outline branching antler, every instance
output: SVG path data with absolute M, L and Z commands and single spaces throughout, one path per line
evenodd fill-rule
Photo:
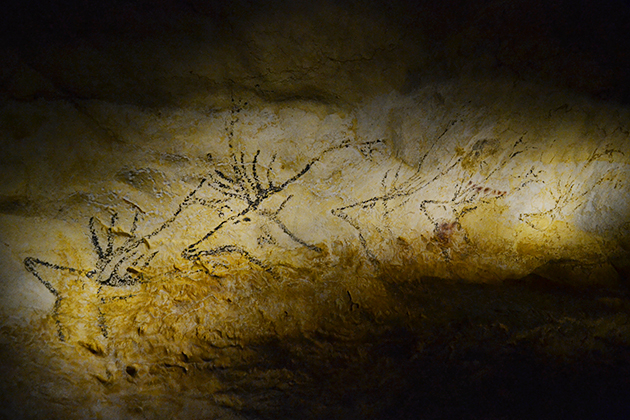
M 415 171 L 406 177 L 401 176 L 402 164 L 394 171 L 389 169 L 381 180 L 381 193 L 361 201 L 331 210 L 331 213 L 353 226 L 358 232 L 359 240 L 370 260 L 377 263 L 375 255 L 367 248 L 367 242 L 358 217 L 350 215 L 352 211 L 373 208 L 378 204 L 382 205 L 383 216 L 387 217 L 392 211 L 405 205 L 413 198 L 427 190 L 429 186 L 446 177 L 459 168 L 464 160 L 476 156 L 475 145 L 467 155 L 451 158 L 437 173 L 422 167 L 428 156 L 434 149 L 435 141 L 422 157 Z M 441 207 L 453 210 L 450 224 L 457 223 L 459 218 L 477 207 L 470 207 L 477 201 L 483 199 L 496 199 L 506 195 L 507 191 L 498 190 L 488 186 L 489 180 L 499 171 L 507 166 L 512 159 L 524 151 L 521 136 L 504 154 L 504 158 L 486 175 L 479 181 L 473 182 L 470 177 L 458 182 L 450 199 L 428 198 L 421 201 L 417 208 L 433 225 L 436 232 L 440 230 L 440 226 L 444 223 L 436 218 L 429 207 Z
M 236 155 L 232 146 L 230 159 L 231 163 L 231 173 L 217 169 L 210 173 L 208 185 L 221 194 L 244 203 L 244 208 L 239 212 L 222 220 L 200 239 L 186 248 L 182 253 L 182 257 L 189 260 L 195 260 L 205 255 L 212 255 L 212 250 L 200 250 L 201 245 L 230 223 L 235 224 L 242 220 L 250 213 L 257 212 L 270 220 L 274 223 L 295 242 L 314 251 L 321 251 L 321 249 L 304 241 L 296 235 L 279 219 L 278 214 L 291 196 L 287 198 L 275 212 L 265 211 L 260 210 L 261 205 L 270 198 L 282 192 L 290 185 L 295 183 L 307 174 L 316 163 L 320 161 L 327 154 L 333 151 L 347 148 L 353 145 L 349 140 L 344 140 L 338 145 L 326 149 L 306 163 L 302 168 L 287 179 L 280 181 L 275 180 L 272 174 L 276 155 L 272 156 L 265 172 L 265 177 L 261 176 L 260 149 L 255 154 L 250 164 L 246 162 L 243 151 Z M 380 143 L 380 140 L 358 144 L 363 145 Z

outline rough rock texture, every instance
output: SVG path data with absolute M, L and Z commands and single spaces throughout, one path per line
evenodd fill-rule
M 0 291 L 1 415 L 7 418 L 329 419 L 334 418 L 624 418 L 630 411 L 630 298 L 630 111 L 628 107 L 630 60 L 622 40 L 630 21 L 630 8 L 621 2 L 477 2 L 451 1 L 438 5 L 397 2 L 215 2 L 170 0 L 159 2 L 40 2 L 12 4 L 4 22 L 0 74 Z

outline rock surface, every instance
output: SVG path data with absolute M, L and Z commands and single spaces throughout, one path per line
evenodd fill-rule
M 627 52 L 615 39 L 628 27 L 630 9 L 621 2 L 539 5 L 449 1 L 443 6 L 398 2 L 267 3 L 174 2 L 32 3 L 35 12 L 16 5 L 5 26 L 0 113 L 0 234 L 2 411 L 6 418 L 374 418 L 620 418 L 628 412 L 629 377 L 630 119 Z

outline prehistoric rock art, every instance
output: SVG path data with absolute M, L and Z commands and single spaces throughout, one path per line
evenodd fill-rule
M 228 135 L 229 158 L 225 169 L 214 168 L 198 185 L 183 198 L 172 215 L 147 234 L 139 234 L 139 225 L 144 217 L 137 208 L 129 230 L 122 229 L 118 223 L 118 214 L 114 212 L 107 226 L 92 216 L 88 225 L 89 236 L 97 261 L 94 268 L 67 267 L 30 256 L 24 259 L 24 267 L 39 280 L 56 297 L 52 317 L 56 325 L 58 337 L 63 341 L 69 339 L 102 353 L 102 349 L 94 341 L 109 337 L 111 310 L 120 310 L 119 306 L 109 304 L 113 302 L 126 301 L 133 306 L 133 297 L 146 292 L 146 286 L 157 277 L 173 276 L 214 278 L 230 273 L 231 267 L 220 257 L 227 256 L 233 261 L 244 259 L 252 270 L 260 270 L 274 278 L 274 264 L 234 239 L 216 239 L 221 231 L 233 230 L 239 225 L 255 224 L 253 219 L 260 219 L 257 224 L 261 230 L 257 239 L 258 245 L 280 247 L 274 235 L 279 233 L 309 252 L 321 253 L 322 249 L 303 240 L 282 221 L 282 210 L 291 204 L 293 194 L 286 194 L 286 188 L 308 174 L 312 167 L 325 159 L 330 153 L 352 147 L 363 150 L 381 141 L 354 143 L 350 140 L 344 140 L 323 150 L 288 179 L 278 180 L 274 172 L 275 153 L 264 166 L 261 162 L 261 150 L 256 151 L 250 162 L 246 161 L 245 152 L 235 148 L 233 127 L 237 119 L 232 118 Z M 209 208 L 218 216 L 220 221 L 198 239 L 184 238 L 189 244 L 177 255 L 166 256 L 161 262 L 181 259 L 172 267 L 161 267 L 155 260 L 161 250 L 152 248 L 150 241 L 158 235 L 167 236 L 181 216 L 195 207 Z M 273 196 L 281 196 L 281 203 L 272 209 L 265 205 Z M 206 222 L 199 220 L 201 227 Z M 270 232 L 275 225 L 275 233 Z
M 497 160 L 495 155 L 487 159 L 479 159 L 480 152 L 487 140 L 476 141 L 468 152 L 453 156 L 439 167 L 424 167 L 423 163 L 431 153 L 436 154 L 435 144 L 441 139 L 437 138 L 427 149 L 414 171 L 400 163 L 396 168 L 387 170 L 380 181 L 381 193 L 358 202 L 330 210 L 333 214 L 351 225 L 357 230 L 360 242 L 372 262 L 378 263 L 378 259 L 369 248 L 361 223 L 361 218 L 374 219 L 377 212 L 384 225 L 394 212 L 411 212 L 425 218 L 433 227 L 433 233 L 440 244 L 446 246 L 454 230 L 461 228 L 460 220 L 466 213 L 476 210 L 478 204 L 498 200 L 506 195 L 507 191 L 496 189 L 492 184 L 505 168 L 514 163 L 514 159 L 526 150 L 521 138 L 508 149 L 499 151 L 503 156 Z M 462 165 L 473 162 L 480 167 L 494 165 L 481 176 L 476 172 L 463 169 Z M 436 185 L 444 188 L 446 182 L 453 186 L 446 185 L 446 192 L 435 190 Z M 444 258 L 449 259 L 447 249 L 443 246 Z M 505 185 L 505 179 L 497 180 Z M 387 227 L 378 225 L 376 229 Z
M 608 262 L 616 251 L 616 237 L 623 237 L 627 193 L 626 130 L 622 127 L 580 142 L 551 123 L 510 127 L 476 109 L 456 109 L 433 126 L 405 123 L 424 118 L 422 95 L 408 99 L 393 95 L 388 106 L 374 106 L 370 112 L 327 110 L 328 114 L 308 105 L 287 109 L 269 104 L 248 107 L 235 106 L 201 115 L 195 113 L 185 125 L 205 124 L 202 129 L 174 146 L 157 140 L 147 154 L 123 154 L 128 160 L 106 162 L 101 190 L 78 183 L 76 189 L 86 198 L 75 205 L 75 212 L 61 213 L 62 222 L 41 244 L 27 246 L 18 254 L 31 287 L 38 280 L 54 298 L 53 308 L 37 318 L 36 333 L 50 338 L 43 350 L 76 364 L 59 374 L 62 369 L 44 368 L 61 378 L 79 373 L 81 382 L 96 392 L 112 391 L 113 399 L 129 394 L 142 399 L 146 390 L 159 389 L 164 395 L 178 395 L 177 389 L 194 389 L 212 397 L 206 402 L 238 411 L 245 403 L 232 390 L 241 383 L 253 390 L 243 399 L 274 389 L 274 383 L 318 383 L 318 375 L 286 368 L 294 356 L 277 362 L 265 346 L 306 347 L 374 339 L 371 331 L 413 317 L 417 331 L 424 331 L 427 303 L 439 306 L 450 300 L 449 292 L 438 302 L 423 292 L 426 281 L 438 286 L 454 281 L 496 283 L 532 275 L 576 284 L 616 278 L 616 268 Z M 174 124 L 137 110 L 139 128 L 160 132 L 155 126 Z M 63 208 L 75 185 L 52 198 Z M 569 113 L 561 128 L 574 124 L 581 116 Z M 409 361 L 421 339 L 409 338 Z
M 169 269 L 152 264 L 160 251 L 151 248 L 150 241 L 158 235 L 166 233 L 185 212 L 196 207 L 209 208 L 220 220 L 199 238 L 184 238 L 189 244 L 181 252 L 181 260 L 189 262 L 174 275 L 218 277 L 230 272 L 230 265 L 220 258 L 226 255 L 233 260 L 243 259 L 252 270 L 261 270 L 272 277 L 276 275 L 273 261 L 234 238 L 219 238 L 221 231 L 230 231 L 248 224 L 255 224 L 259 228 L 246 230 L 255 236 L 259 248 L 272 246 L 281 253 L 278 234 L 283 235 L 306 252 L 322 253 L 320 246 L 307 242 L 283 222 L 282 215 L 299 191 L 289 194 L 287 188 L 306 176 L 314 165 L 325 163 L 326 156 L 338 150 L 357 148 L 366 160 L 380 140 L 356 143 L 344 140 L 323 150 L 290 177 L 279 180 L 274 171 L 275 153 L 263 165 L 259 149 L 248 162 L 245 152 L 236 148 L 230 129 L 228 162 L 219 169 L 215 167 L 198 185 L 183 198 L 172 215 L 147 234 L 138 234 L 139 223 L 143 217 L 137 209 L 128 231 L 118 227 L 118 216 L 115 212 L 106 226 L 93 216 L 88 223 L 89 236 L 97 261 L 94 268 L 70 267 L 28 256 L 23 264 L 56 298 L 53 315 L 60 340 L 89 332 L 93 337 L 97 329 L 105 339 L 109 332 L 107 308 L 112 301 L 131 300 L 159 272 L 162 277 Z M 369 238 L 377 231 L 382 237 L 395 235 L 387 230 L 406 223 L 401 216 L 424 219 L 429 225 L 429 234 L 446 264 L 453 258 L 452 249 L 458 241 L 469 242 L 463 222 L 465 216 L 485 205 L 500 204 L 508 195 L 518 195 L 520 190 L 533 183 L 545 186 L 553 181 L 545 180 L 543 168 L 522 166 L 519 184 L 509 191 L 497 189 L 496 184 L 504 184 L 505 170 L 515 167 L 514 160 L 529 150 L 521 138 L 509 148 L 499 151 L 500 155 L 480 155 L 487 140 L 475 141 L 468 151 L 455 156 L 438 168 L 426 168 L 422 162 L 435 150 L 431 145 L 415 170 L 402 163 L 382 174 L 379 193 L 352 204 L 329 209 L 330 213 L 354 228 L 367 258 L 377 268 L 383 258 L 375 249 L 382 245 Z M 555 220 L 569 203 L 575 208 L 580 206 L 586 196 L 610 174 L 604 172 L 591 182 L 577 186 L 575 178 L 555 181 L 552 193 L 556 203 L 549 210 L 519 214 L 519 221 L 536 228 L 532 221 L 535 217 L 548 216 Z M 86 312 L 80 315 L 83 319 L 78 325 L 86 331 L 69 331 L 64 320 L 79 316 L 66 309 L 69 299 L 80 300 Z M 480 176 L 462 166 L 471 163 L 485 168 L 485 175 Z M 579 172 L 583 172 L 602 152 L 595 150 L 589 159 L 580 165 Z M 279 197 L 274 206 L 265 205 L 275 196 Z

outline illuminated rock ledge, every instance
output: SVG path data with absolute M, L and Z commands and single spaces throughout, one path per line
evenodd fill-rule
M 191 1 L 191 10 L 174 1 L 146 19 L 173 25 L 163 36 L 142 25 L 129 31 L 127 21 L 145 16 L 138 6 L 107 20 L 109 40 L 90 33 L 68 40 L 66 31 L 81 30 L 85 11 L 41 51 L 36 41 L 2 59 L 12 64 L 4 77 L 0 125 L 3 147 L 0 198 L 2 301 L 2 415 L 8 418 L 296 418 L 622 418 L 628 406 L 629 362 L 630 110 L 621 103 L 594 98 L 595 88 L 576 70 L 565 86 L 546 73 L 564 65 L 547 60 L 544 71 L 524 77 L 512 67 L 499 73 L 482 56 L 456 75 L 440 68 L 460 65 L 456 52 L 467 42 L 445 36 L 453 45 L 443 53 L 418 33 L 398 27 L 394 15 L 379 15 L 377 5 L 290 7 L 280 2 L 257 13 Z M 510 67 L 525 57 L 500 51 L 488 55 Z M 210 42 L 203 25 L 213 23 L 213 35 L 231 33 L 230 42 Z M 124 42 L 146 32 L 149 37 L 128 48 Z M 458 31 L 482 46 L 469 26 Z M 286 22 L 285 33 L 272 28 L 278 18 Z M 189 40 L 195 46 L 180 50 L 178 41 Z M 353 21 L 353 33 L 341 31 Z M 170 53 L 173 61 L 158 62 Z

